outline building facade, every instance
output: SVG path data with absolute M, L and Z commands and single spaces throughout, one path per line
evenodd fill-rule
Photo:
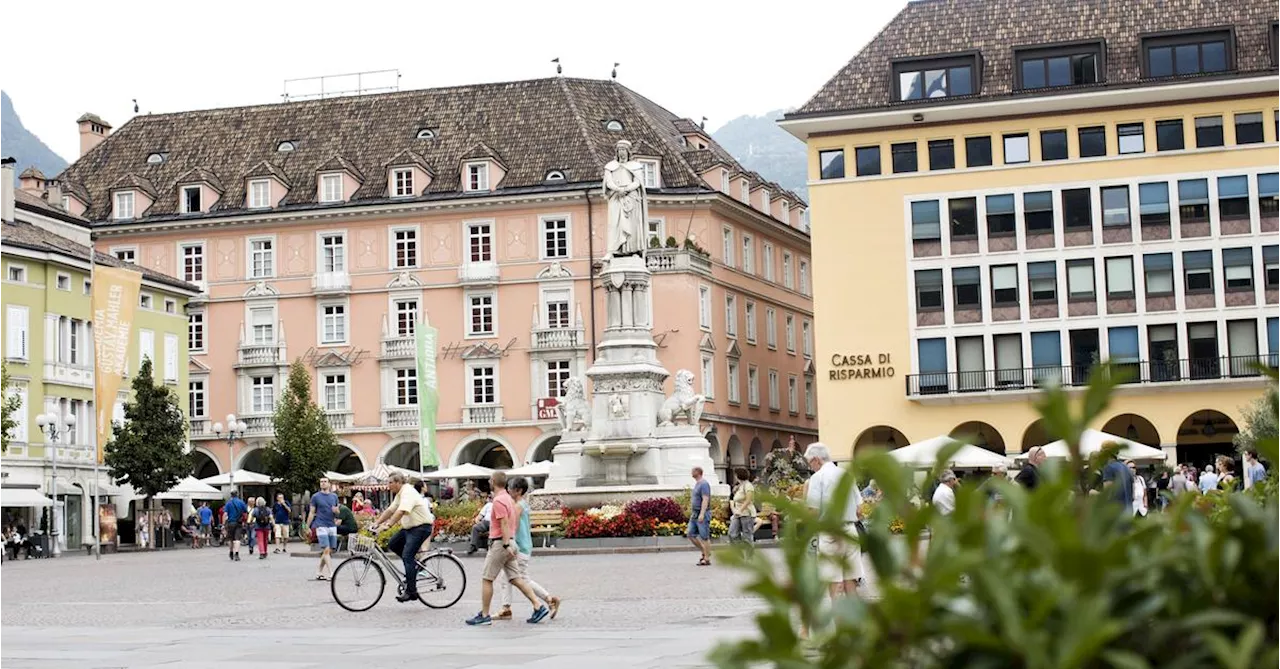
M 16 193 L 12 169 L 6 164 L 0 177 L 4 192 L 3 230 L 0 239 L 0 263 L 3 267 L 3 351 L 11 383 L 9 392 L 21 400 L 8 451 L 4 454 L 3 483 L 37 485 L 41 493 L 61 503 L 58 519 L 62 548 L 75 550 L 93 541 L 93 468 L 97 442 L 94 379 L 88 222 L 61 207 L 58 184 L 35 170 L 25 170 Z M 154 378 L 176 392 L 183 409 L 187 406 L 186 302 L 199 289 L 157 272 L 144 268 L 139 305 L 135 313 L 128 368 L 135 372 L 144 356 L 153 360 Z M 74 427 L 58 437 L 56 447 L 36 423 L 37 416 L 48 413 L 75 417 Z M 131 499 L 130 489 L 115 486 L 104 468 L 98 480 L 100 494 L 123 505 Z M 114 420 L 124 420 L 123 405 L 131 393 L 128 377 L 122 386 L 112 413 Z M 99 252 L 98 265 L 123 265 L 115 257 Z M 57 470 L 56 490 L 53 475 L 55 457 Z
M 94 222 L 103 250 L 198 285 L 202 291 L 189 307 L 191 439 L 203 457 L 197 475 L 261 467 L 261 450 L 273 433 L 271 416 L 291 362 L 302 359 L 313 377 L 314 392 L 343 446 L 335 471 L 358 472 L 380 462 L 419 468 L 415 328 L 423 317 L 439 330 L 437 444 L 444 464 L 512 465 L 548 459 L 560 435 L 554 405 L 567 378 L 585 373 L 604 327 L 604 297 L 593 277 L 607 234 L 599 174 L 624 139 L 647 170 L 654 323 L 661 363 L 669 370 L 692 369 L 708 401 L 703 419 L 716 463 L 751 464 L 793 435 L 803 442 L 816 438 L 816 395 L 811 365 L 813 321 L 804 201 L 738 164 L 699 127 L 614 82 L 550 79 L 136 117 L 108 136 L 108 124 L 89 114 L 80 120 L 86 153 L 63 176 L 75 191 L 69 204 Z M 232 453 L 211 427 L 229 412 L 242 417 L 249 429 Z
M 1225 3 L 1167 2 L 1157 10 L 1142 2 L 1075 3 L 995 0 L 931 0 L 911 3 L 810 101 L 781 124 L 808 143 L 817 306 L 821 314 L 817 356 L 824 441 L 845 452 L 864 445 L 899 446 L 942 434 L 965 435 L 1000 453 L 1016 453 L 1048 441 L 1030 402 L 1039 382 L 1083 385 L 1093 364 L 1108 360 L 1131 375 L 1098 428 L 1164 448 L 1179 460 L 1206 463 L 1216 452 L 1230 452 L 1243 407 L 1263 392 L 1256 363 L 1277 363 L 1277 142 L 1276 17 L 1273 5 L 1251 0 Z

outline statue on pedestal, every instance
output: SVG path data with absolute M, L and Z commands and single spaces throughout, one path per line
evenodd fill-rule
M 694 393 L 693 388 L 694 374 L 686 369 L 681 369 L 676 373 L 674 383 L 675 387 L 672 395 L 666 398 L 658 412 L 658 425 L 662 427 L 675 425 L 674 420 L 683 414 L 688 424 L 696 427 L 700 420 L 705 402 L 705 397 Z
M 566 432 L 572 431 L 587 430 L 590 426 L 590 407 L 585 397 L 582 381 L 579 377 L 571 377 L 565 382 L 564 393 L 557 405 L 558 412 L 562 430 Z
M 644 169 L 640 162 L 631 160 L 631 142 L 621 139 L 616 146 L 616 159 L 604 165 L 603 188 L 607 201 L 608 224 L 607 229 L 607 258 L 634 255 L 644 255 L 647 244 L 646 234 L 648 217 L 643 175 Z

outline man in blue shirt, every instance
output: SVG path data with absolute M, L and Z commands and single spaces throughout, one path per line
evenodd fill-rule
M 337 549 L 338 543 L 336 517 L 338 510 L 338 496 L 330 490 L 330 481 L 326 478 L 320 478 L 320 491 L 311 496 L 308 522 L 308 526 L 315 530 L 317 541 L 322 550 L 316 580 L 329 580 L 331 573 L 331 551 Z
M 208 506 L 208 502 L 202 502 L 198 510 L 199 530 L 195 540 L 195 545 L 199 546 L 202 544 L 207 545 L 211 537 L 213 514 L 212 509 Z
M 1104 489 L 1103 493 L 1123 506 L 1128 515 L 1132 515 L 1133 509 L 1133 475 L 1127 466 L 1117 458 L 1114 458 L 1102 468 L 1102 477 Z
M 691 494 L 691 510 L 687 534 L 690 541 L 702 552 L 698 565 L 703 566 L 710 565 L 710 550 L 711 490 L 709 482 L 704 479 L 702 467 L 693 467 L 691 474 L 695 481 Z
M 247 506 L 238 496 L 237 491 L 232 491 L 229 499 L 223 508 L 225 515 L 225 533 L 230 539 L 229 559 L 236 561 L 240 560 L 239 550 L 240 546 L 239 533 L 240 523 L 244 521 L 247 514 Z
M 1257 450 L 1253 448 L 1249 448 L 1244 453 L 1244 488 L 1247 489 L 1266 479 L 1266 468 L 1259 462 Z
M 290 522 L 292 510 L 283 493 L 277 493 L 275 502 L 273 506 L 273 516 L 274 530 L 277 548 L 273 549 L 273 553 L 280 553 L 287 552 L 287 543 L 290 530 Z

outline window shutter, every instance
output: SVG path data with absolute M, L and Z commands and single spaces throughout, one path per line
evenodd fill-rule
M 172 334 L 166 334 L 164 340 L 164 378 L 167 380 L 177 380 L 177 354 L 178 345 L 177 336 Z
M 26 359 L 28 350 L 28 311 L 21 307 L 11 306 L 8 310 L 6 321 L 8 329 L 7 338 L 7 357 L 22 359 Z

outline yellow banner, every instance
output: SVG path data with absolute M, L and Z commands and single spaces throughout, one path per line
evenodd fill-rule
M 92 298 L 95 362 L 95 388 L 94 397 L 96 412 L 97 450 L 98 463 L 102 463 L 105 446 L 112 434 L 111 420 L 119 388 L 123 380 L 132 334 L 132 321 L 139 297 L 142 274 L 133 270 L 99 265 L 95 267 L 92 288 Z

